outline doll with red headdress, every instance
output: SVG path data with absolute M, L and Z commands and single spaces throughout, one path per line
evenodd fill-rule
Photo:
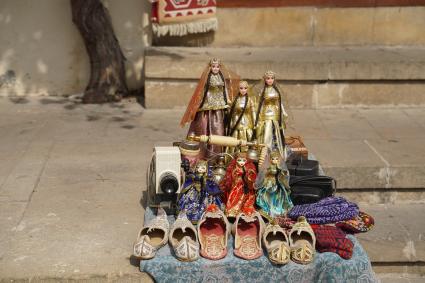
M 225 213 L 227 217 L 236 217 L 239 213 L 244 212 L 246 213 L 254 211 L 255 195 L 255 191 L 254 186 L 257 175 L 256 167 L 252 161 L 248 159 L 246 153 L 238 153 L 236 157 L 229 163 L 223 182 L 221 183 L 221 187 L 224 192 Z
M 227 109 L 229 108 L 233 97 L 233 91 L 239 82 L 239 77 L 226 69 L 220 61 L 214 58 L 210 60 L 209 64 L 204 71 L 201 77 L 180 124 L 183 126 L 190 121 L 190 126 L 188 134 L 203 135 L 219 135 L 223 136 L 226 134 L 225 129 L 225 119 Z M 222 153 L 222 146 L 212 145 L 201 145 L 201 151 L 198 158 L 212 157 L 215 154 Z

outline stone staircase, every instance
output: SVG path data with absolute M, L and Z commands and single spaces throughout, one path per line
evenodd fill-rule
M 401 106 L 416 107 L 425 105 L 425 46 L 423 47 L 274 47 L 261 47 L 239 48 L 233 47 L 211 48 L 169 47 L 151 47 L 146 51 L 145 72 L 145 103 L 147 108 L 165 108 L 184 107 L 190 99 L 200 75 L 211 57 L 221 58 L 228 68 L 236 72 L 244 79 L 257 83 L 265 71 L 271 69 L 277 73 L 277 77 L 284 89 L 291 108 L 304 108 L 311 109 L 324 108 Z
M 363 8 L 349 9 L 294 8 L 238 9 L 221 9 L 218 14 L 222 29 L 214 35 L 210 34 L 182 39 L 170 38 L 157 41 L 161 45 L 146 49 L 145 72 L 145 107 L 183 110 L 192 95 L 200 75 L 210 58 L 217 57 L 230 69 L 252 83 L 258 82 L 265 70 L 271 69 L 277 73 L 277 77 L 287 97 L 293 118 L 288 133 L 302 135 L 309 149 L 318 159 L 327 174 L 336 178 L 338 183 L 338 193 L 359 204 L 361 209 L 373 215 L 377 226 L 370 232 L 358 237 L 367 251 L 376 272 L 381 274 L 394 273 L 408 273 L 417 276 L 425 276 L 425 223 L 422 217 L 425 211 L 425 36 L 417 32 L 424 26 L 425 7 L 367 9 Z M 210 43 L 207 47 L 187 47 L 199 44 L 203 40 Z M 348 17 L 351 24 L 345 24 Z M 383 282 L 390 282 L 386 276 Z

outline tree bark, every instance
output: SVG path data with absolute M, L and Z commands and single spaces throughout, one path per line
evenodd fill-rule
M 72 15 L 72 19 L 74 23 L 78 28 L 83 38 L 90 60 L 91 73 L 89 82 L 85 90 L 83 98 L 83 103 L 101 103 L 115 101 L 119 101 L 124 94 L 128 93 L 128 89 L 125 76 L 125 67 L 124 63 L 126 59 L 123 54 L 113 29 L 110 16 L 107 10 L 99 0 L 71 0 Z

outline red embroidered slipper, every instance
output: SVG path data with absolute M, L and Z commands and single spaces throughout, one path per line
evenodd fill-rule
M 344 232 L 352 234 L 357 233 L 362 233 L 370 231 L 374 226 L 374 220 L 372 216 L 364 212 L 360 211 L 358 216 L 357 216 L 352 219 L 344 221 L 338 222 L 334 225 L 339 228 L 343 230 Z
M 200 243 L 201 248 L 200 253 L 202 257 L 207 258 L 211 260 L 218 260 L 224 258 L 227 254 L 227 250 L 228 236 L 230 232 L 230 225 L 225 216 L 223 212 L 219 210 L 217 206 L 213 204 L 208 207 L 206 211 L 202 216 L 198 224 L 198 236 Z
M 261 237 L 263 233 L 264 222 L 261 216 L 258 212 L 255 212 L 250 214 L 240 213 L 236 218 L 233 228 L 235 236 L 235 243 L 234 252 L 235 256 L 245 259 L 250 260 L 255 259 L 261 257 L 263 253 L 261 245 Z

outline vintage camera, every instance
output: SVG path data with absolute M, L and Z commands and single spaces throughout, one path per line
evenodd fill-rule
M 182 179 L 181 156 L 179 148 L 174 146 L 169 146 L 167 147 L 154 147 L 154 149 L 150 165 L 148 169 L 147 183 L 148 187 L 148 205 L 152 207 L 156 207 L 160 206 L 172 212 L 176 208 L 174 207 L 177 197 L 177 196 L 180 191 Z

